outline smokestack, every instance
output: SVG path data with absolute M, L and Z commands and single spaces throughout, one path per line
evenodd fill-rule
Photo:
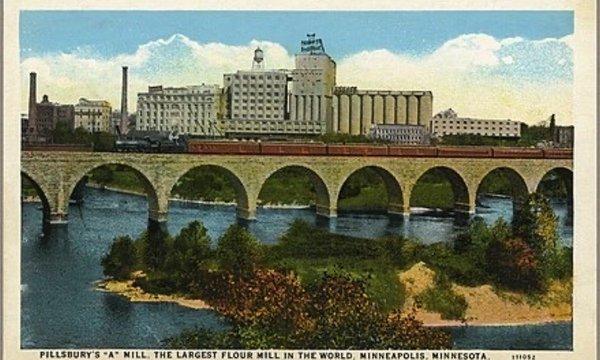
M 29 74 L 29 121 L 30 125 L 35 123 L 35 108 L 37 103 L 37 99 L 36 92 L 37 92 L 36 73 L 33 72 Z
M 127 77 L 128 67 L 123 65 L 122 70 L 122 84 L 121 107 L 121 115 L 120 130 L 119 128 L 121 134 L 126 135 L 128 131 L 129 123 L 128 119 L 127 100 L 127 93 L 128 79 Z

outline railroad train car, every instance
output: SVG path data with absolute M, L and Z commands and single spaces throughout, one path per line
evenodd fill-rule
M 546 158 L 567 159 L 572 158 L 572 149 L 542 149 L 498 147 L 454 146 L 450 147 L 385 145 L 371 144 L 340 144 L 306 143 L 248 142 L 201 141 L 195 140 L 188 142 L 188 152 L 199 154 L 266 155 L 299 156 L 378 156 L 401 157 L 440 157 L 463 158 Z

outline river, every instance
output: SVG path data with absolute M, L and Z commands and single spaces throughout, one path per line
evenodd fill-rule
M 95 282 L 103 277 L 100 260 L 115 236 L 125 234 L 135 237 L 145 230 L 148 216 L 146 200 L 142 197 L 88 188 L 83 205 L 70 205 L 68 233 L 51 238 L 41 238 L 42 214 L 39 203 L 26 203 L 22 205 L 21 291 L 21 344 L 23 348 L 160 348 L 162 339 L 178 334 L 181 330 L 198 326 L 220 329 L 225 321 L 212 311 L 191 309 L 168 303 L 133 303 L 117 295 L 95 290 Z M 414 215 L 407 221 L 382 215 L 346 214 L 328 222 L 317 221 L 312 209 L 268 209 L 260 208 L 257 213 L 257 220 L 249 224 L 249 228 L 258 238 L 267 243 L 273 243 L 295 218 L 301 218 L 339 233 L 365 237 L 375 237 L 392 233 L 415 237 L 426 243 L 448 241 L 461 227 L 450 217 Z M 572 349 L 572 327 L 570 322 L 539 325 L 490 327 L 474 326 L 452 328 L 456 349 Z M 170 205 L 168 229 L 172 233 L 176 233 L 192 220 L 201 219 L 214 240 L 236 219 L 234 206 L 203 205 L 175 202 Z M 509 221 L 512 213 L 511 200 L 498 198 L 482 198 L 482 206 L 476 212 L 490 223 L 501 216 Z M 561 241 L 568 246 L 572 244 L 572 226 L 565 224 L 566 205 L 557 202 L 552 204 L 560 220 Z

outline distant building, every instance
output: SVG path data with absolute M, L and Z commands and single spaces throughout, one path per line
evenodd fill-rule
M 289 97 L 290 109 L 290 120 L 298 124 L 304 124 L 309 134 L 317 135 L 326 132 L 327 126 L 333 114 L 333 99 L 336 82 L 336 62 L 326 53 L 322 39 L 316 38 L 314 34 L 307 34 L 307 39 L 302 41 L 300 52 L 295 55 L 295 67 L 292 71 L 292 79 L 291 92 Z
M 446 135 L 473 135 L 508 138 L 518 138 L 521 134 L 521 126 L 520 122 L 512 121 L 509 119 L 489 119 L 467 118 L 459 117 L 451 108 L 435 115 L 431 120 L 431 132 L 434 137 L 442 137 Z
M 198 136 L 218 135 L 217 121 L 220 106 L 221 92 L 218 85 L 203 85 L 179 87 L 150 86 L 147 93 L 138 93 L 137 106 L 137 114 L 135 125 L 135 130 L 152 130 L 166 132 L 173 132 Z
M 50 102 L 47 95 L 43 95 L 42 102 L 38 103 L 36 107 L 35 118 L 35 130 L 37 137 L 37 141 L 42 142 L 52 142 L 52 133 L 58 122 L 65 122 L 69 127 L 73 128 L 74 120 L 74 105 L 63 105 Z M 31 127 L 31 119 L 29 119 L 30 125 Z
M 574 126 L 555 126 L 553 130 L 553 141 L 555 146 L 569 148 L 574 148 Z
M 429 134 L 425 126 L 419 125 L 391 124 L 376 124 L 371 127 L 369 135 L 371 139 L 381 140 L 398 144 L 415 145 L 420 145 L 429 144 Z
M 73 128 L 75 129 L 81 127 L 91 133 L 102 132 L 109 132 L 111 129 L 111 106 L 109 102 L 104 100 L 89 100 L 84 98 L 80 98 L 78 103 L 74 107 L 74 117 Z

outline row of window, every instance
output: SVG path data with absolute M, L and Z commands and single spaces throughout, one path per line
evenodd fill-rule
M 259 114 L 245 114 L 233 113 L 232 116 L 233 118 L 250 119 L 258 118 L 258 119 L 262 118 L 271 119 L 271 118 L 275 119 L 279 119 L 283 118 L 282 114 L 263 114 L 265 115 Z
M 278 75 L 264 74 L 248 75 L 244 75 L 236 74 L 234 75 L 228 75 L 225 77 L 227 81 L 229 81 L 233 78 L 237 80 L 243 79 L 244 80 L 257 80 L 255 79 L 261 80 L 265 79 L 270 80 L 270 79 L 279 80 L 284 80 L 286 79 L 285 75 Z
M 263 110 L 263 106 L 241 106 L 241 109 L 244 110 L 256 110 L 254 109 L 261 111 Z M 277 106 L 270 107 L 272 106 L 265 106 L 264 109 L 268 111 L 272 110 L 276 111 L 281 110 L 283 109 Z M 232 107 L 235 110 L 239 110 L 240 108 L 240 106 L 236 105 Z
M 202 96 L 197 95 L 191 96 L 193 95 L 138 95 L 138 100 L 145 100 L 178 101 L 211 101 L 213 100 L 212 96 L 215 94 L 210 93 L 210 96 L 207 97 L 206 95 Z
M 516 127 L 520 124 L 509 121 L 500 121 L 478 120 L 451 120 L 453 119 L 445 120 L 438 120 L 434 120 L 434 124 L 441 124 L 445 125 L 462 124 L 468 125 L 467 124 L 473 125 L 477 124 L 478 125 L 507 125 Z
M 213 113 L 209 112 L 173 112 L 167 112 L 163 111 L 157 112 L 159 111 L 150 112 L 152 111 L 147 111 L 143 112 L 142 110 L 139 110 L 138 113 L 141 119 L 145 114 L 145 117 L 163 117 L 176 116 L 199 117 L 197 116 L 204 117 L 209 117 L 213 116 Z
M 236 96 L 256 96 L 260 97 L 263 96 L 270 96 L 272 95 L 279 98 L 280 94 L 279 92 L 272 92 L 274 93 L 268 92 L 256 92 L 256 93 L 252 91 L 248 92 L 240 92 L 242 93 L 235 91 L 237 92 L 233 92 L 233 95 Z
M 209 109 L 213 108 L 211 103 L 207 104 L 166 104 L 158 103 L 160 104 L 152 103 L 139 103 L 138 106 L 139 108 L 148 109 L 176 109 L 185 108 L 192 109 L 192 108 L 205 110 L 205 108 Z
M 235 88 L 263 88 L 263 84 L 259 83 L 260 84 L 250 84 L 244 83 L 240 84 L 238 83 L 234 83 L 233 86 Z M 279 88 L 284 86 L 280 86 L 280 84 L 266 84 L 265 88 Z
M 486 127 L 471 127 L 463 126 L 462 129 L 465 130 L 471 130 L 469 131 L 478 130 L 483 130 L 488 131 L 486 130 L 494 131 L 498 130 L 499 131 L 507 131 L 505 132 L 517 131 L 518 129 L 505 128 L 499 127 L 498 128 L 485 126 Z M 451 130 L 455 129 L 458 131 L 462 130 L 460 126 L 453 127 L 455 126 L 447 126 L 447 127 L 437 130 Z M 434 126 L 434 129 L 438 129 L 438 127 Z

